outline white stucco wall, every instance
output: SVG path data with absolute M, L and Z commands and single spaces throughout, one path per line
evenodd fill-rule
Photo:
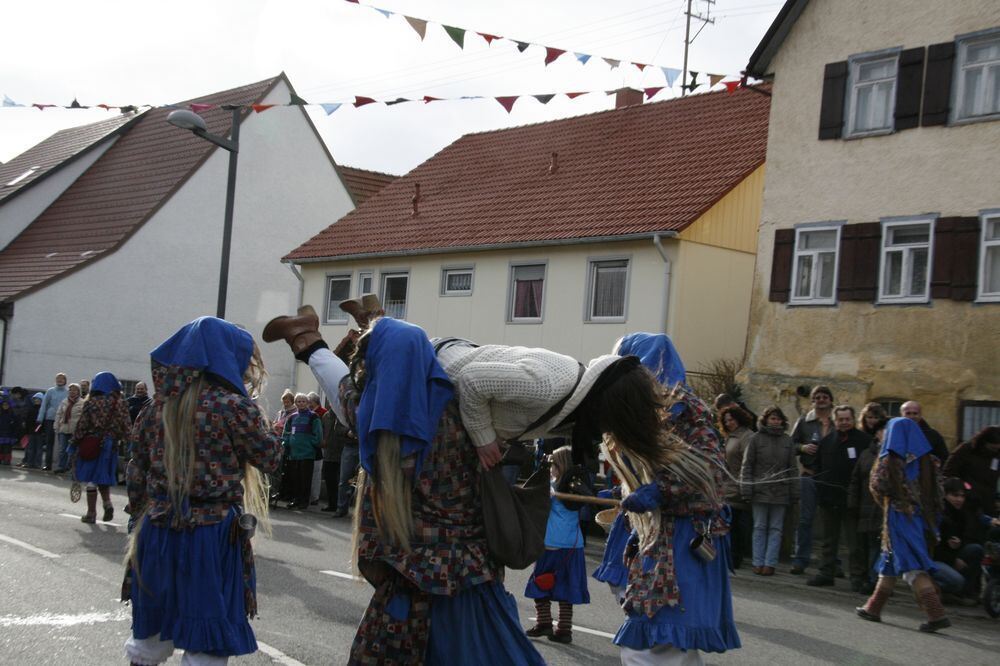
M 171 199 L 130 240 L 116 252 L 47 287 L 16 301 L 9 339 L 5 383 L 48 386 L 55 372 L 62 369 L 74 380 L 107 368 L 125 379 L 149 379 L 148 352 L 186 322 L 200 315 L 215 314 L 228 161 L 228 154 L 219 148 Z M 227 310 L 227 318 L 248 328 L 259 341 L 264 323 L 277 314 L 289 312 L 297 305 L 299 282 L 279 258 L 299 241 L 317 233 L 353 208 L 351 199 L 298 107 L 280 107 L 247 117 L 241 128 L 240 149 Z M 281 390 L 290 383 L 292 360 L 284 346 L 263 345 L 264 360 L 271 375 L 267 399 L 273 409 Z M 288 102 L 288 90 L 282 83 L 264 102 Z
M 0 202 L 0 249 L 4 248 L 50 205 L 105 152 L 114 144 L 118 137 L 111 137 L 93 148 L 89 152 L 45 177 L 39 182 L 31 184 L 26 190 L 12 197 L 10 201 Z

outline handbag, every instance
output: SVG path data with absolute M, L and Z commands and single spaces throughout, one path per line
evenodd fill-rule
M 551 590 L 554 588 L 557 581 L 555 571 L 539 574 L 533 577 L 534 584 L 541 590 L 546 592 Z M 560 568 L 562 568 L 568 561 L 572 551 L 568 551 L 564 557 Z M 578 538 L 574 545 L 574 549 L 578 547 L 579 541 Z
M 503 476 L 501 468 L 497 465 L 480 473 L 480 482 L 484 528 L 487 546 L 493 558 L 498 564 L 514 569 L 525 569 L 536 561 L 544 551 L 544 541 L 550 507 L 550 490 L 547 467 L 540 468 L 520 486 L 511 486 Z
M 79 440 L 77 446 L 78 458 L 84 461 L 89 461 L 97 459 L 100 455 L 103 443 L 102 439 L 96 435 L 86 435 Z
M 704 534 L 697 534 L 690 542 L 689 547 L 693 554 L 705 563 L 711 563 L 716 557 L 717 551 L 710 535 L 711 525 L 710 520 Z

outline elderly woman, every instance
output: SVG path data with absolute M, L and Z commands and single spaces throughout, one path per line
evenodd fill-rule
M 83 404 L 83 408 L 74 432 L 73 442 L 68 450 L 70 455 L 75 457 L 75 479 L 81 483 L 86 483 L 87 513 L 80 519 L 85 523 L 95 523 L 97 496 L 99 491 L 103 504 L 103 521 L 110 521 L 114 514 L 109 487 L 117 483 L 117 443 L 128 436 L 130 425 L 127 403 L 122 395 L 122 386 L 111 372 L 101 372 L 94 377 L 88 398 Z

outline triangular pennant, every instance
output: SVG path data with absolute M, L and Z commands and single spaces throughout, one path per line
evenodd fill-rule
M 460 48 L 464 48 L 464 40 L 466 29 L 443 25 L 442 26 L 449 36 Z
M 566 52 L 565 50 L 559 49 L 552 47 L 545 47 L 546 49 L 545 65 L 547 65 L 554 61 Z
M 633 62 L 632 64 L 636 66 L 640 71 L 640 72 L 644 71 L 644 70 L 648 65 L 641 63 L 637 63 Z
M 216 105 L 204 103 L 190 103 L 189 106 L 190 110 L 196 113 L 198 113 L 209 110 L 215 108 Z
M 516 42 L 517 48 L 519 52 L 523 53 L 530 45 L 529 43 L 515 40 Z
M 377 102 L 373 99 L 368 97 L 359 96 L 355 96 L 354 107 L 358 108 L 362 106 Z
M 327 115 L 329 116 L 341 107 L 342 103 L 324 103 L 319 105 L 323 108 Z
M 566 96 L 570 99 L 574 99 L 579 96 L 586 94 L 586 92 L 569 92 L 571 93 L 566 93 Z
M 544 94 L 542 95 L 534 95 L 532 96 L 544 105 L 553 99 L 555 95 L 553 94 Z
M 690 77 L 690 81 L 686 87 L 688 91 L 692 91 L 696 88 L 702 84 L 697 83 L 697 78 L 700 72 L 689 70 Z
M 386 102 L 387 107 L 388 106 L 395 105 L 401 103 L 413 101 L 413 100 L 406 98 L 397 98 L 397 99 L 390 101 Z
M 442 99 L 440 98 L 433 97 L 431 96 L 425 95 L 423 98 L 424 103 L 428 103 L 432 101 L 439 101 Z
M 496 101 L 500 103 L 508 113 L 510 113 L 514 104 L 518 100 L 519 96 L 505 96 L 503 97 L 495 97 Z
M 391 17 L 393 13 L 387 10 L 381 9 L 374 7 L 370 7 L 373 9 L 384 15 L 387 19 Z
M 741 86 L 741 81 L 737 80 L 738 81 L 728 81 L 723 83 L 726 89 L 728 94 L 732 94 Z
M 669 67 L 662 67 L 660 68 L 663 73 L 665 77 L 667 87 L 672 87 L 677 79 L 682 73 L 680 69 L 673 68 Z
M 2 105 L 4 107 L 23 107 L 24 105 L 16 102 L 9 97 L 5 94 L 3 98 Z
M 665 88 L 661 86 L 659 87 L 650 87 L 644 89 L 645 96 L 647 101 L 657 94 L 659 92 Z
M 43 111 L 47 108 L 51 108 L 55 106 L 54 104 L 49 104 L 33 103 L 32 106 L 42 111 Z
M 110 110 L 113 108 L 117 108 L 110 105 L 103 103 L 96 105 L 97 108 L 101 108 L 105 110 Z
M 261 113 L 275 106 L 275 104 L 252 104 L 251 107 L 255 113 Z
M 484 33 L 476 33 L 486 40 L 488 44 L 491 44 L 493 40 L 497 40 L 502 39 L 502 37 L 490 34 Z
M 616 60 L 607 58 L 602 58 L 607 64 L 611 66 L 611 68 L 617 68 L 620 64 L 620 60 Z
M 574 53 L 577 60 L 582 64 L 586 64 L 591 57 L 591 55 L 587 54 L 578 53 Z
M 295 105 L 304 106 L 309 103 L 293 91 L 290 95 L 289 105 Z
M 709 82 L 709 87 L 713 87 L 721 81 L 726 76 L 722 74 L 708 74 Z
M 360 4 L 359 0 L 347 0 L 345 1 L 350 2 L 356 4 Z
M 427 21 L 421 19 L 408 16 L 403 16 L 407 22 L 420 37 L 422 41 L 425 38 Z
M 75 109 L 83 109 L 90 108 L 80 104 L 76 98 L 74 98 L 74 99 L 68 108 Z

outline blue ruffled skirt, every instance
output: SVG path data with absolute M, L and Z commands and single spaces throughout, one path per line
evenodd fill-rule
M 545 665 L 544 660 L 526 635 L 519 620 L 516 602 L 512 595 L 506 591 L 501 583 L 491 582 L 472 587 L 454 596 L 432 595 L 430 615 L 430 628 L 426 657 L 426 664 L 508 664 L 512 666 L 526 666 Z M 462 632 L 452 629 L 461 626 Z
M 714 538 L 718 556 L 711 562 L 705 563 L 691 552 L 689 544 L 697 535 L 690 518 L 676 518 L 673 540 L 675 572 L 680 595 L 680 603 L 676 606 L 665 606 L 651 618 L 645 615 L 627 615 L 613 642 L 617 645 L 637 650 L 646 650 L 658 645 L 671 645 L 683 650 L 698 650 L 708 652 L 721 652 L 742 647 L 734 619 L 728 565 L 730 557 L 728 539 Z
M 258 649 L 255 637 L 246 616 L 241 541 L 231 542 L 232 523 L 238 519 L 238 511 L 233 507 L 223 522 L 180 531 L 154 525 L 146 518 L 142 524 L 137 552 L 138 576 L 133 572 L 131 589 L 133 638 L 140 639 L 156 636 L 173 642 L 176 648 L 219 656 L 232 656 L 251 653 Z
M 612 586 L 623 588 L 627 585 L 628 571 L 623 561 L 624 552 L 630 536 L 624 513 L 618 512 L 609 532 L 601 565 L 593 572 L 593 576 L 596 580 L 607 583 Z
M 911 517 L 890 507 L 886 518 L 891 548 L 891 552 L 885 550 L 885 543 L 881 556 L 874 567 L 877 574 L 893 578 L 909 571 L 925 571 L 929 573 L 938 570 L 929 556 L 924 535 L 924 523 L 921 512 L 917 509 Z
M 91 483 L 97 485 L 117 485 L 117 468 L 118 458 L 116 448 L 112 438 L 106 437 L 103 443 L 100 455 L 95 459 L 87 461 L 81 460 L 78 455 L 75 464 L 75 472 L 76 480 L 82 483 Z
M 525 588 L 525 596 L 534 599 L 546 599 L 573 604 L 588 604 L 590 599 L 587 583 L 586 565 L 583 548 L 563 548 L 551 550 L 546 549 L 535 565 L 534 570 Z M 537 575 L 550 572 L 555 574 L 555 586 L 549 591 L 541 590 L 535 583 L 534 579 Z

